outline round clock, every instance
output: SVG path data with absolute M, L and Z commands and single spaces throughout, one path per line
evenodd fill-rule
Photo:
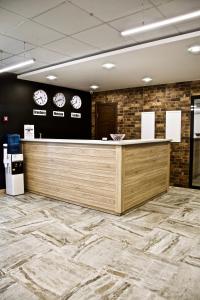
M 71 104 L 75 109 L 79 109 L 81 106 L 82 105 L 82 101 L 80 97 L 78 96 L 73 96 L 71 100 Z
M 44 106 L 47 102 L 48 98 L 46 92 L 43 90 L 38 90 L 34 92 L 33 98 L 34 100 L 37 105 Z
M 65 97 L 63 93 L 58 93 L 53 97 L 53 101 L 56 106 L 60 108 L 61 108 L 65 105 L 66 101 Z

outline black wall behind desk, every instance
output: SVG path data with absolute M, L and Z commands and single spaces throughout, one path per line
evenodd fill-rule
M 4 171 L 2 150 L 3 139 L 7 133 L 19 133 L 23 138 L 24 132 L 24 124 L 35 124 L 35 138 L 39 137 L 39 133 L 42 133 L 42 138 L 85 139 L 91 139 L 91 98 L 89 93 L 77 90 L 70 89 L 52 85 L 20 80 L 16 79 L 16 75 L 10 74 L 0 78 L 0 143 L 1 141 L 0 150 L 0 189 L 5 187 Z M 35 104 L 33 98 L 33 94 L 37 89 L 42 89 L 47 93 L 48 101 L 46 105 L 41 107 Z M 64 94 L 66 99 L 66 103 L 64 107 L 60 109 L 55 106 L 52 100 L 54 95 L 59 92 Z M 74 109 L 69 102 L 74 94 L 80 96 L 82 100 L 82 105 L 80 109 Z M 33 109 L 43 109 L 47 111 L 47 116 L 33 116 Z M 64 111 L 65 115 L 64 117 L 53 117 L 53 111 Z M 81 113 L 81 118 L 71 118 L 71 112 Z M 8 122 L 3 122 L 3 117 L 8 115 Z

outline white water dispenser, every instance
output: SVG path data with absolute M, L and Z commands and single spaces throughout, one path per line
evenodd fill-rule
M 23 154 L 21 153 L 20 140 L 20 136 L 16 134 L 8 135 L 7 136 L 7 143 L 3 144 L 3 160 L 5 168 L 6 191 L 6 194 L 15 196 L 16 195 L 24 194 L 24 181 L 23 160 Z

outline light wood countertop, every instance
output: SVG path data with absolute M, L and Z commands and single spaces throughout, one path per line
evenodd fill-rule
M 96 140 L 76 139 L 46 139 L 36 138 L 34 139 L 21 139 L 21 141 L 28 142 L 33 142 L 52 143 L 58 143 L 73 144 L 100 145 L 115 145 L 119 146 L 130 145 L 144 144 L 151 143 L 157 143 L 170 142 L 170 140 L 168 139 L 147 139 L 149 140 L 141 139 L 133 139 L 117 141 L 109 140 L 105 141 L 101 140 Z

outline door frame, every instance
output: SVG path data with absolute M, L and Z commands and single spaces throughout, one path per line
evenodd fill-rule
M 95 140 L 97 137 L 97 125 L 98 117 L 97 110 L 99 105 L 104 105 L 113 106 L 114 108 L 115 113 L 114 116 L 115 119 L 114 124 L 115 131 L 117 134 L 117 103 L 115 102 L 108 102 L 110 103 L 98 101 L 95 104 Z
M 198 96 L 191 96 L 190 116 L 190 155 L 189 172 L 189 187 L 195 189 L 200 189 L 200 186 L 194 186 L 192 185 L 193 177 L 193 159 L 194 141 L 194 137 L 193 139 L 194 133 L 194 112 L 193 107 L 194 109 L 194 103 L 195 99 L 200 99 L 200 95 Z

